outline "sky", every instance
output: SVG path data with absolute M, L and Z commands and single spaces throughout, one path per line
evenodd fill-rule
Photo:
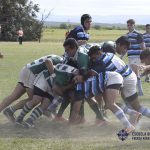
M 47 21 L 74 22 L 80 22 L 80 18 L 82 14 L 88 13 L 92 16 L 93 22 L 102 23 L 125 23 L 127 19 L 132 18 L 134 18 L 138 24 L 141 24 L 150 23 L 150 0 L 31 0 L 35 3 L 40 5 L 38 6 L 42 9 L 41 10 L 39 14 L 39 18 L 41 17 L 41 13 L 45 10 L 45 12 L 52 10 L 51 14 Z

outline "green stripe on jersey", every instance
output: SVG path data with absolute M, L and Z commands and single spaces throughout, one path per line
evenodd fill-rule
M 66 85 L 71 81 L 74 76 L 74 75 L 77 70 L 77 69 L 71 66 L 64 64 L 57 64 L 55 67 L 55 76 L 54 80 L 55 84 L 60 85 L 61 86 Z
M 48 83 L 51 88 L 52 88 L 53 82 L 53 78 L 50 74 L 48 70 L 44 70 L 43 73 L 44 77 Z

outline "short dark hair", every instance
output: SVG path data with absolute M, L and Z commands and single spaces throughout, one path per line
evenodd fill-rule
M 120 37 L 116 40 L 116 44 L 124 45 L 128 46 L 127 47 L 128 50 L 130 46 L 130 42 L 127 36 L 122 36 Z
M 69 46 L 71 49 L 76 48 L 77 48 L 78 50 L 79 46 L 77 42 L 74 38 L 69 38 L 65 40 L 63 44 L 64 48 L 65 46 Z
M 150 26 L 150 24 L 146 24 L 145 27 L 146 27 Z
M 131 24 L 135 24 L 135 20 L 133 19 L 129 19 L 128 21 L 127 19 L 127 24 L 130 23 Z
M 97 54 L 100 50 L 99 46 L 93 46 L 89 49 L 88 56 L 92 56 L 93 54 Z
M 150 56 L 150 50 L 147 49 L 147 50 L 142 51 L 140 55 L 140 59 L 142 60 Z

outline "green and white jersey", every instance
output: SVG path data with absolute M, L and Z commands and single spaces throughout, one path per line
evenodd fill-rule
M 48 70 L 44 70 L 43 73 L 45 79 L 50 87 L 52 88 L 53 84 L 53 83 L 54 79 L 53 81 L 54 78 L 52 74 L 51 76 Z
M 35 75 L 40 73 L 42 71 L 46 69 L 47 69 L 45 62 L 48 58 L 49 59 L 53 62 L 53 65 L 55 65 L 62 62 L 63 59 L 59 56 L 55 55 L 46 55 L 48 56 L 44 56 L 38 59 L 33 61 L 33 62 L 27 64 L 27 68 L 28 68 L 34 73 L 32 74 L 36 74 Z
M 79 47 L 75 55 L 73 56 L 75 57 L 68 57 L 66 53 L 65 55 L 66 55 L 64 59 L 65 60 L 64 63 L 72 66 L 78 69 L 82 69 L 80 68 L 85 69 L 89 68 L 88 67 L 89 62 L 89 58 L 87 52 L 88 54 L 88 50 L 87 49 L 83 47 Z M 69 63 L 70 61 L 71 59 L 73 61 L 73 65 Z
M 71 66 L 64 64 L 57 64 L 55 67 L 55 76 L 54 80 L 55 84 L 60 85 L 60 86 L 67 85 L 70 81 L 71 83 L 71 81 L 76 73 L 77 71 L 77 69 Z

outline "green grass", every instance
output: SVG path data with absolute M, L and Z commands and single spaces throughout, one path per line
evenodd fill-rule
M 110 117 L 111 124 L 107 126 L 103 127 L 94 127 L 90 124 L 94 123 L 95 117 L 93 113 L 90 109 L 86 104 L 85 114 L 87 122 L 85 125 L 71 126 L 66 126 L 66 124 L 58 124 L 50 121 L 46 118 L 42 118 L 37 121 L 36 128 L 27 130 L 26 129 L 16 128 L 11 124 L 10 124 L 1 112 L 0 117 L 0 150 L 64 150 L 129 150 L 149 150 L 149 141 L 137 141 L 131 140 L 132 136 L 130 135 L 127 140 L 123 142 L 119 140 L 116 134 L 119 129 L 121 129 L 121 125 L 113 115 L 110 111 L 108 113 Z M 15 42 L 0 42 L 0 50 L 4 55 L 4 59 L 0 59 L 0 101 L 12 91 L 18 81 L 20 69 L 27 63 L 35 59 L 48 54 L 56 54 L 60 55 L 63 54 L 63 46 L 62 46 L 64 38 L 65 30 L 47 29 L 44 33 L 41 43 L 35 42 L 24 42 L 22 46 Z M 96 42 L 106 40 L 114 40 L 121 35 L 126 33 L 126 31 L 108 30 L 90 30 L 92 41 L 90 42 Z M 140 102 L 149 107 L 150 107 L 150 94 L 149 90 L 150 86 L 148 83 L 143 82 L 144 90 L 144 96 L 140 98 Z M 150 128 L 149 119 L 143 117 L 142 121 L 143 123 L 142 128 L 138 131 L 149 131 Z M 65 116 L 67 117 L 69 110 L 66 110 Z

